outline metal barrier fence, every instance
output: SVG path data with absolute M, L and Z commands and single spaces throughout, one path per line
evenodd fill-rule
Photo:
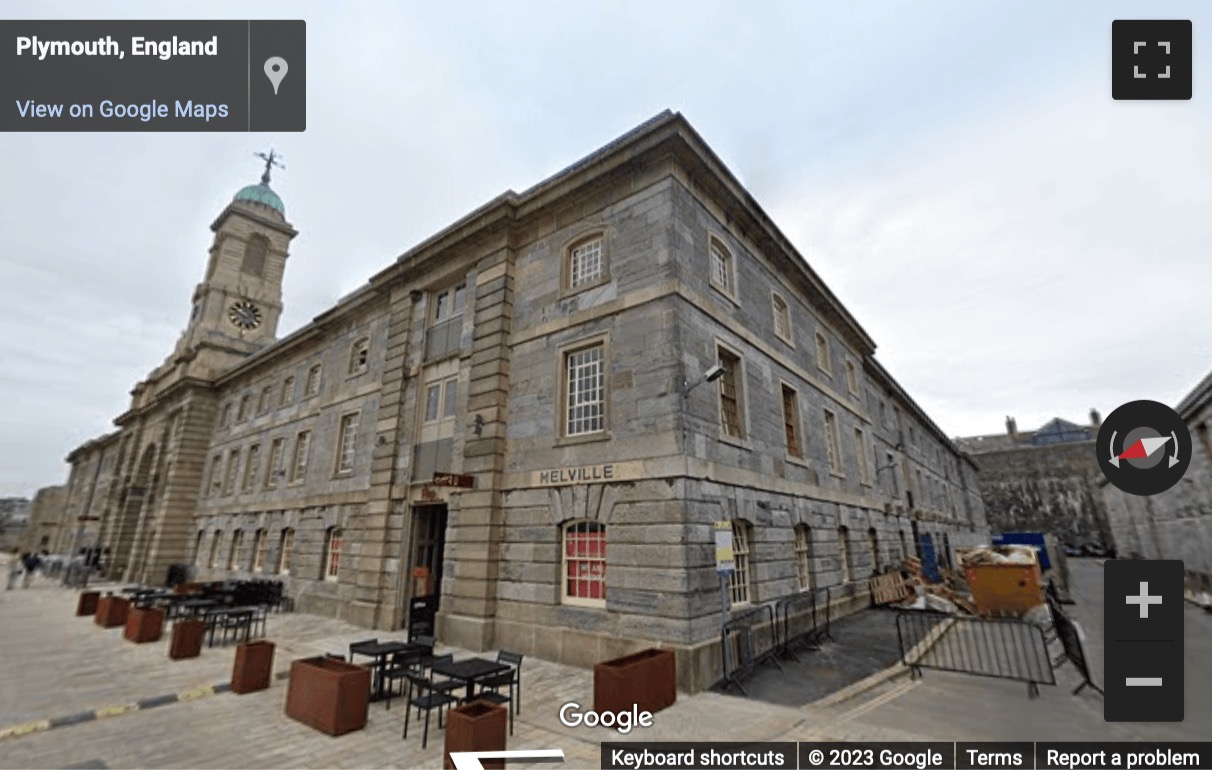
M 824 590 L 824 612 L 818 612 L 817 591 L 808 591 L 781 599 L 775 606 L 774 612 L 780 636 L 778 640 L 778 654 L 785 658 L 790 657 L 794 659 L 796 650 L 815 650 L 824 639 L 833 639 L 830 635 L 830 617 L 831 591 L 827 586 Z
M 918 611 L 902 611 L 897 614 L 898 639 L 903 663 L 910 668 L 912 677 L 916 679 L 924 668 L 1026 682 L 1029 697 L 1038 696 L 1038 684 L 1056 685 L 1053 666 L 1041 628 L 1016 619 L 986 619 Z
M 734 684 L 743 694 L 748 695 L 741 680 L 749 675 L 758 664 L 769 662 L 782 669 L 775 656 L 778 651 L 778 635 L 773 606 L 761 605 L 736 616 L 724 624 L 721 633 L 721 654 L 724 685 Z
M 1104 694 L 1103 690 L 1093 682 L 1081 637 L 1073 621 L 1062 611 L 1059 600 L 1051 593 L 1046 596 L 1055 635 L 1063 645 L 1063 655 L 1054 661 L 1054 665 L 1062 665 L 1065 661 L 1072 662 L 1083 681 L 1071 693 L 1075 695 L 1088 686 L 1100 694 Z

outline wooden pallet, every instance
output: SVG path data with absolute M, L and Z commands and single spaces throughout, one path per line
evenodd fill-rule
M 873 604 L 882 605 L 901 602 L 913 596 L 914 592 L 903 574 L 895 572 L 884 575 L 873 577 L 869 583 Z

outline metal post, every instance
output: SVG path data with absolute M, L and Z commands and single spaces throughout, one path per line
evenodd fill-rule
M 731 658 L 726 632 L 728 620 L 728 612 L 730 604 L 728 593 L 728 572 L 720 570 L 718 573 L 720 579 L 721 595 L 721 625 L 722 633 L 721 638 L 723 647 L 722 654 L 722 659 L 724 666 L 724 672 L 726 676 L 732 669 L 730 658 Z

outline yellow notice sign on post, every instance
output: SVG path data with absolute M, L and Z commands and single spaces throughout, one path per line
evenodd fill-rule
M 731 523 L 727 521 L 715 522 L 715 556 L 717 564 L 717 573 L 732 573 L 735 569 L 735 564 L 733 548 L 732 527 Z

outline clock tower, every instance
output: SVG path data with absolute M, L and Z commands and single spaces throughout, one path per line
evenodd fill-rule
M 289 244 L 298 232 L 285 220 L 285 208 L 281 199 L 269 186 L 272 167 L 281 166 L 278 155 L 258 153 L 266 164 L 260 183 L 243 187 L 210 226 L 215 233 L 203 279 L 193 293 L 189 322 L 177 346 L 179 352 L 206 344 L 246 355 L 274 342 L 282 308 L 282 283 Z

